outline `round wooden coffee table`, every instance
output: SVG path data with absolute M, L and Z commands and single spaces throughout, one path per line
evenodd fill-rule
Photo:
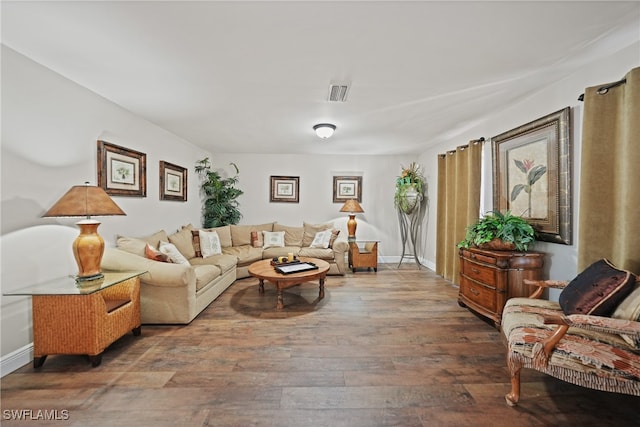
M 299 261 L 312 263 L 316 265 L 318 269 L 311 270 L 288 274 L 282 274 L 277 272 L 269 259 L 258 261 L 250 265 L 248 270 L 249 274 L 259 279 L 259 292 L 264 293 L 264 282 L 265 280 L 275 285 L 277 290 L 277 303 L 276 308 L 279 310 L 284 307 L 283 300 L 283 291 L 284 289 L 317 279 L 319 280 L 319 299 L 324 298 L 324 284 L 326 275 L 329 269 L 329 263 L 323 260 L 314 258 L 301 257 Z

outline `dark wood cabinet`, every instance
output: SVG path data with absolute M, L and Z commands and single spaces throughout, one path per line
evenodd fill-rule
M 533 289 L 523 283 L 523 279 L 541 280 L 545 253 L 535 252 L 494 251 L 471 248 L 459 250 L 460 269 L 460 286 L 458 300 L 459 305 L 466 307 L 494 321 L 498 328 L 500 324 L 503 307 L 509 298 L 529 296 Z

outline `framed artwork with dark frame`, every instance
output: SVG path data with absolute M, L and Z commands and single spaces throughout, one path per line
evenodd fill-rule
M 571 174 L 570 107 L 565 108 L 492 138 L 493 164 L 493 186 L 494 210 L 503 212 L 507 210 L 526 219 L 537 231 L 537 240 L 570 245 L 572 241 Z
M 97 140 L 97 159 L 98 185 L 104 189 L 108 194 L 118 196 L 146 197 L 146 154 L 103 141 Z
M 164 161 L 159 161 L 160 200 L 187 201 L 187 169 Z
M 285 176 L 270 176 L 270 202 L 282 202 L 299 203 L 299 177 Z
M 362 176 L 333 176 L 333 203 L 343 203 L 349 199 L 356 199 L 360 204 L 362 201 Z

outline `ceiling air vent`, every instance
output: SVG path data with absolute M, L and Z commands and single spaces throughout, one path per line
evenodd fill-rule
M 347 97 L 348 90 L 348 86 L 345 84 L 331 84 L 329 88 L 329 93 L 328 102 L 345 102 Z

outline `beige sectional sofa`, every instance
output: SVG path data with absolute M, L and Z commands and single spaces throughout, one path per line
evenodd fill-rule
M 347 238 L 336 231 L 332 224 L 311 224 L 305 223 L 301 226 L 285 226 L 274 222 L 257 225 L 231 225 L 201 231 L 210 233 L 214 231 L 219 248 L 218 252 L 203 255 L 204 246 L 200 247 L 201 230 L 188 224 L 169 236 L 164 230 L 147 237 L 135 237 L 117 236 L 116 248 L 106 248 L 102 263 L 104 270 L 143 270 L 148 272 L 141 277 L 141 300 L 142 322 L 146 324 L 187 324 L 194 318 L 238 278 L 249 277 L 248 266 L 255 261 L 293 254 L 323 259 L 331 264 L 328 274 L 343 275 L 346 269 Z M 311 247 L 319 232 L 333 230 L 330 247 Z M 280 239 L 275 245 L 264 243 L 264 236 Z M 180 253 L 173 255 L 185 263 L 166 262 L 176 250 Z M 161 255 L 160 249 L 169 251 Z

